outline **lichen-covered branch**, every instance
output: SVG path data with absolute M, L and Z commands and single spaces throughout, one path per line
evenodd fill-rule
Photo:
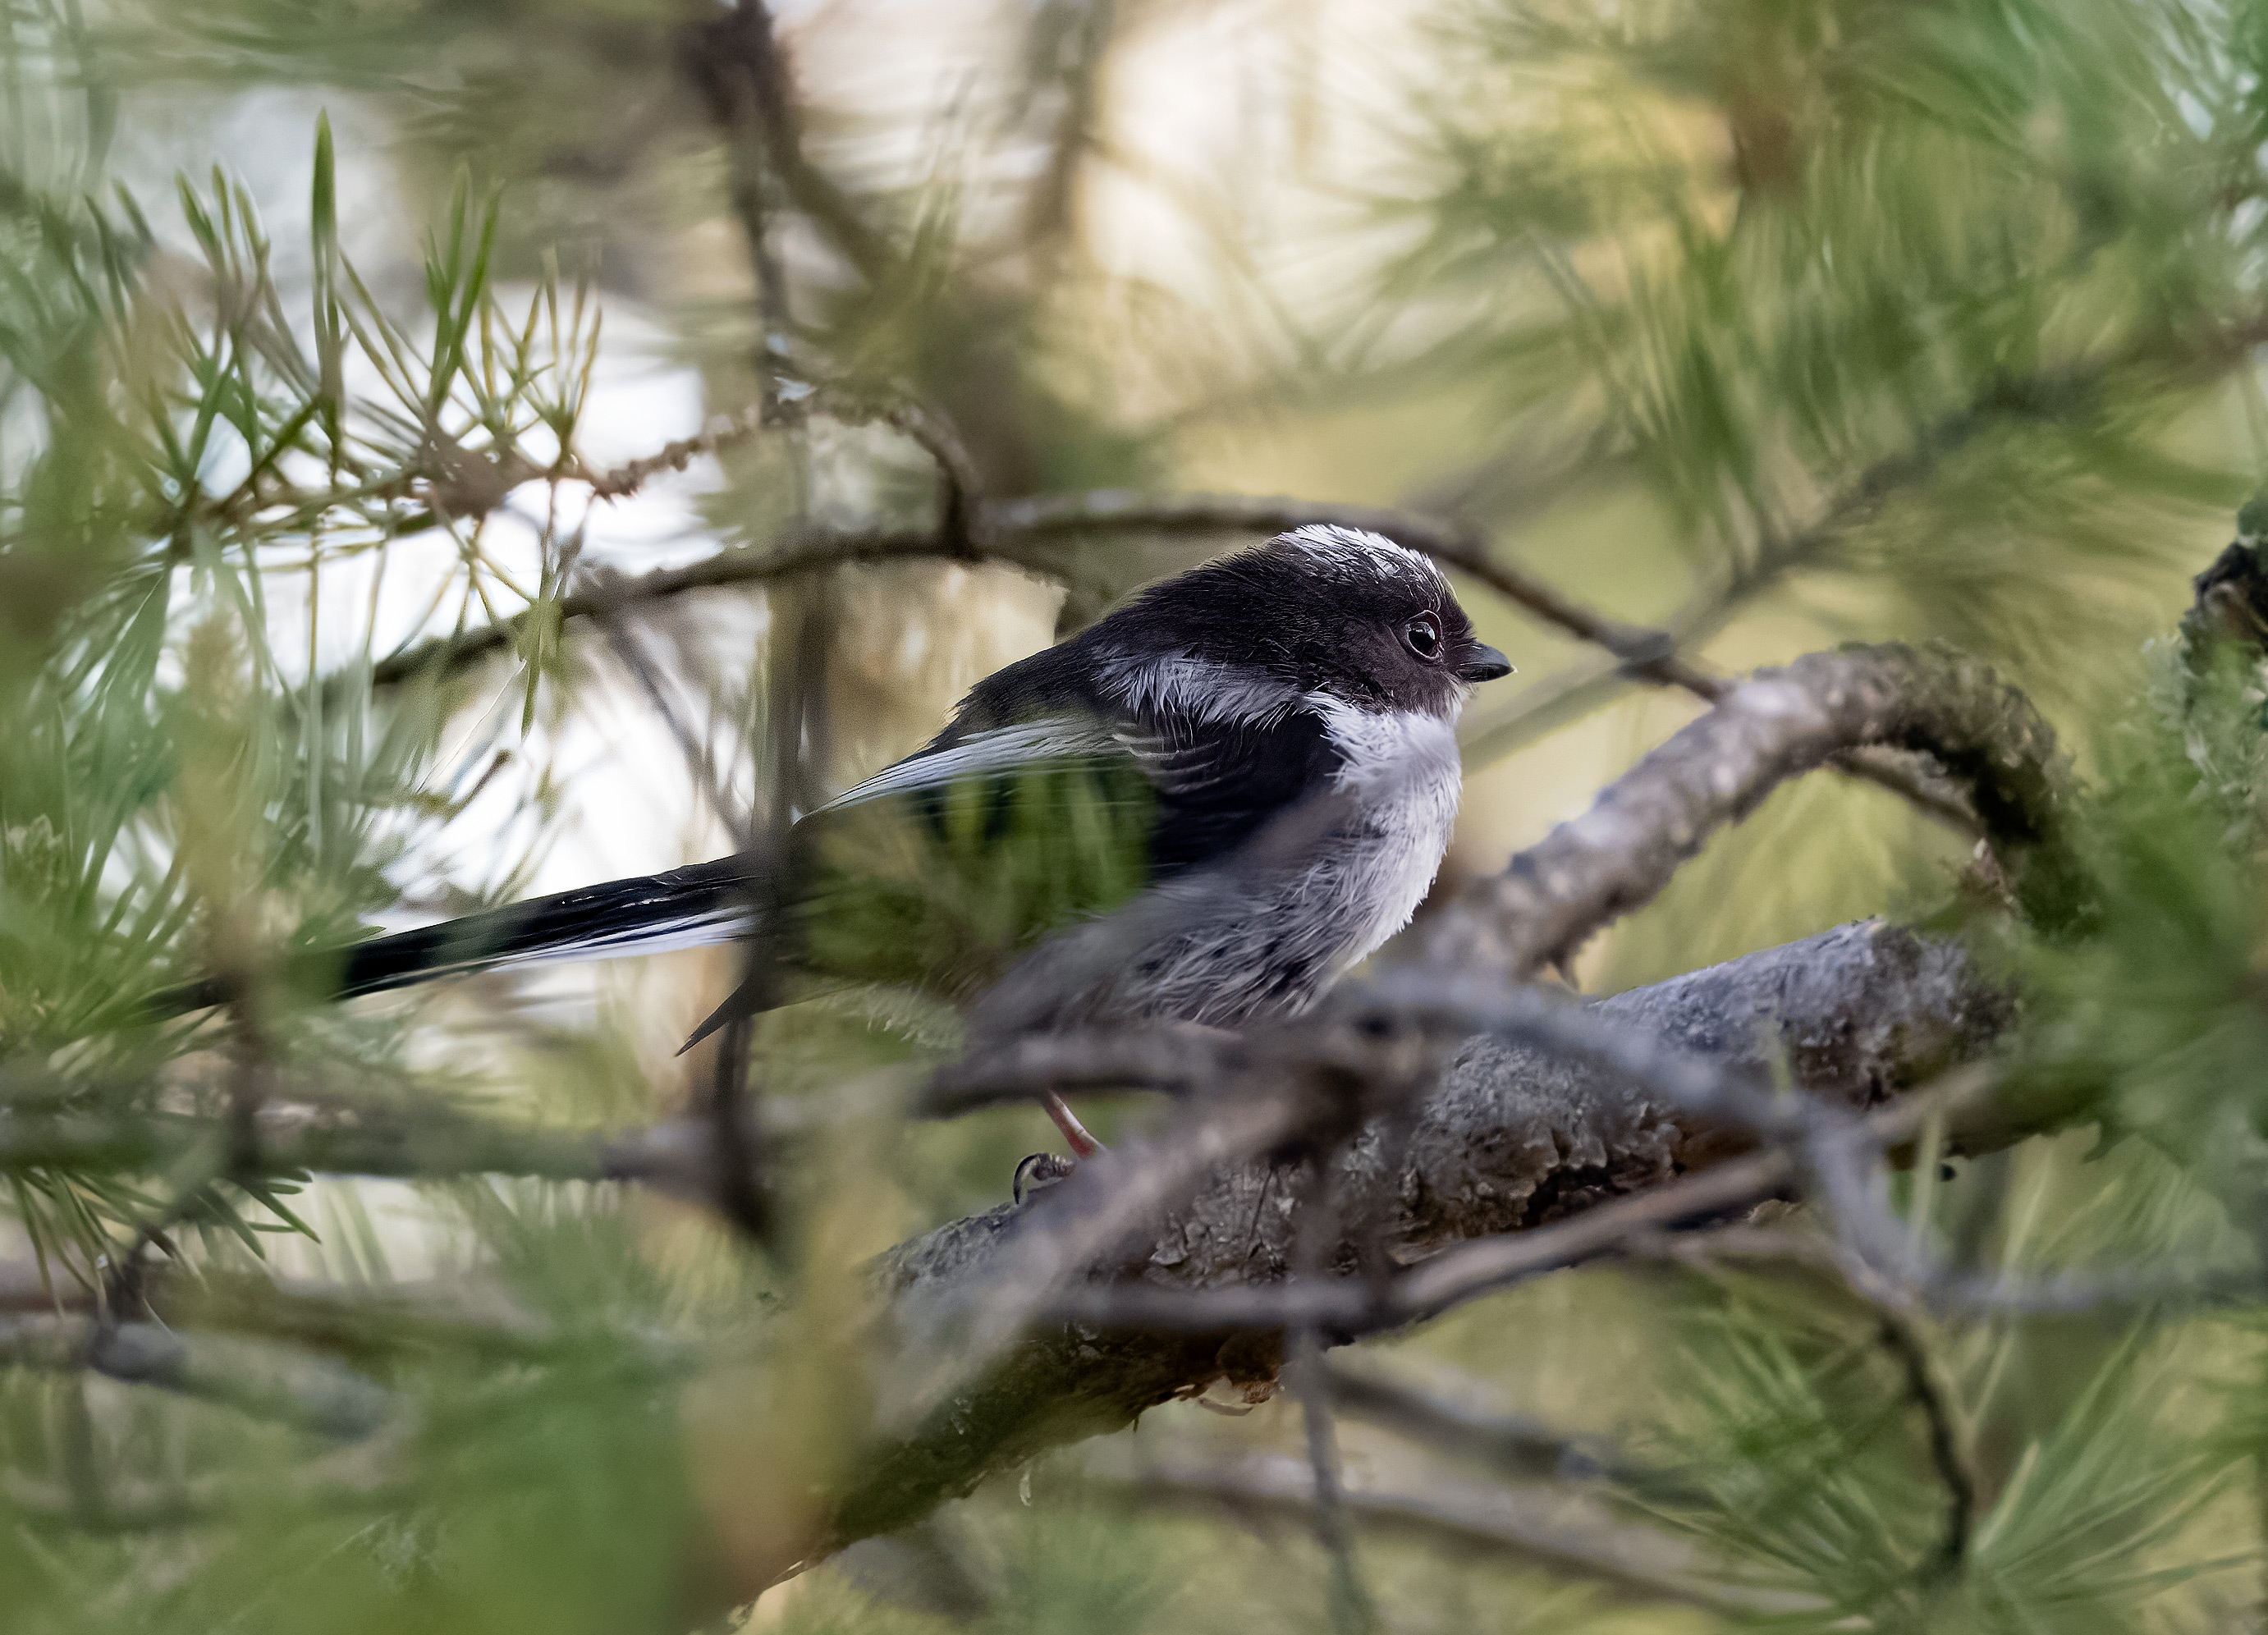
M 740 1594 L 857 1538 L 893 1530 L 1049 1447 L 1122 1427 L 1150 1406 L 1215 1385 L 1269 1389 L 1280 1362 L 1279 1312 L 1259 1322 L 1235 1320 L 1236 1303 L 1280 1283 L 1292 1260 L 1293 1210 L 1287 1184 L 1264 1162 L 1226 1167 L 1086 1268 L 1094 1299 L 1220 1297 L 1226 1320 L 1213 1327 L 1149 1329 L 1097 1319 L 1040 1323 L 899 1432 L 876 1433 L 815 1532 L 799 1538 L 793 1558 L 736 1558 L 725 1575 Z M 1736 1158 L 1750 1138 L 1684 1112 L 1594 1063 L 1475 1039 L 1396 1140 L 1377 1122 L 1344 1148 L 1331 1182 L 1346 1234 L 1327 1258 L 1338 1271 L 1359 1266 L 1372 1227 L 1396 1265 L 1414 1266 L 1454 1244 L 1568 1221 L 1609 1200 L 1659 1192 L 1681 1173 L 1717 1164 L 1736 1181 L 1734 1204 L 1755 1192 L 1738 1166 L 1788 1162 L 1778 1151 Z M 2012 1002 L 1958 946 L 1867 921 L 1619 997 L 1598 1008 L 1622 1024 L 1733 1066 L 1758 1069 L 1780 1054 L 1804 1090 L 1853 1108 L 1874 1107 L 1899 1086 L 1983 1050 L 2009 1023 Z M 1056 1195 L 1044 1193 L 1035 1208 L 1003 1207 L 948 1225 L 895 1249 L 880 1268 L 881 1295 L 900 1311 L 979 1300 L 1033 1236 L 1045 1236 Z

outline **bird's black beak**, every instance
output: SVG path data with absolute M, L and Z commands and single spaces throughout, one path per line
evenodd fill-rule
M 1469 683 L 1478 683 L 1499 679 L 1513 673 L 1513 667 L 1501 652 L 1491 646 L 1477 644 L 1471 648 L 1458 671 L 1460 679 Z

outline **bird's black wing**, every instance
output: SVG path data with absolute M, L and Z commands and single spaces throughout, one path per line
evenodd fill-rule
M 1149 847 L 1149 879 L 1166 880 L 1197 865 L 1224 859 L 1273 818 L 1326 786 L 1341 762 L 1318 717 L 1296 711 L 1270 721 L 1221 723 L 1156 715 L 1123 725 L 1120 739 L 1155 793 L 1157 812 Z
M 1317 718 L 1288 710 L 1270 720 L 1221 724 L 1171 713 L 1051 699 L 1048 714 L 975 725 L 968 712 L 927 749 L 876 775 L 805 822 L 806 893 L 799 898 L 795 961 L 807 970 L 837 979 L 896 983 L 958 998 L 989 985 L 1048 932 L 1113 911 L 1152 885 L 1228 854 L 1278 814 L 1326 782 L 1337 762 Z

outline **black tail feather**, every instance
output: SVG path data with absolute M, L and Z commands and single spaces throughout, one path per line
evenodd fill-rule
M 745 932 L 753 919 L 758 873 L 747 859 L 737 856 L 653 874 L 585 887 L 323 953 L 299 956 L 283 975 L 289 983 L 338 1000 L 391 991 L 442 976 L 541 960 L 609 957 L 724 941 Z M 224 1003 L 231 991 L 226 981 L 209 977 L 153 995 L 144 1011 L 155 1017 L 176 1015 Z

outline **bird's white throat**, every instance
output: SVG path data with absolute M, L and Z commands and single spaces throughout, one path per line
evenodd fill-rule
M 1425 712 L 1369 713 L 1312 695 L 1308 704 L 1323 719 L 1329 738 L 1344 759 L 1334 786 L 1354 799 L 1359 815 L 1330 883 L 1340 901 L 1339 930 L 1346 943 L 1334 968 L 1341 972 L 1366 957 L 1408 923 L 1432 885 L 1451 838 L 1462 786 L 1454 718 Z

